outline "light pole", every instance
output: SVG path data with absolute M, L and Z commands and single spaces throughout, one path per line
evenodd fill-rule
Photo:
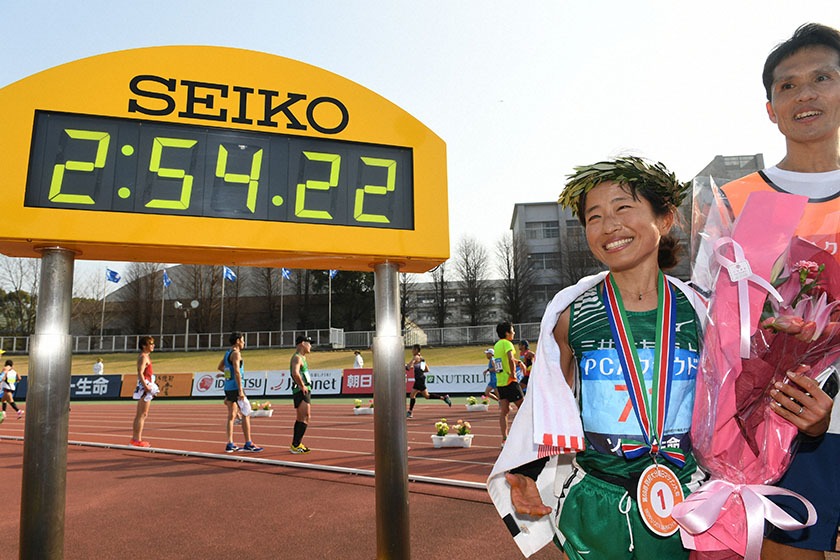
M 174 306 L 175 308 L 183 311 L 185 319 L 185 333 L 184 352 L 188 351 L 189 322 L 191 309 L 189 308 L 195 309 L 199 307 L 199 302 L 196 300 L 191 300 L 189 307 L 186 306 L 179 301 L 174 301 Z

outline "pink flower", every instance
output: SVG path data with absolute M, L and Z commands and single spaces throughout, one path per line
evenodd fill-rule
M 820 272 L 820 266 L 816 262 L 804 260 L 800 260 L 793 265 L 794 272 L 807 271 L 808 276 L 814 276 Z

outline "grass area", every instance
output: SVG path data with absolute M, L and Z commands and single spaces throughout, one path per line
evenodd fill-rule
M 156 373 L 189 373 L 209 371 L 215 371 L 224 354 L 220 351 L 194 351 L 190 352 L 162 352 L 152 354 L 153 368 Z M 422 353 L 431 368 L 436 366 L 473 365 L 483 365 L 487 363 L 483 353 L 487 346 L 472 346 L 425 348 Z M 243 355 L 247 371 L 288 369 L 294 349 L 252 349 L 244 348 Z M 337 369 L 352 368 L 354 360 L 354 352 L 350 350 L 320 350 L 316 349 L 308 356 L 308 362 L 311 369 Z M 105 374 L 135 373 L 137 354 L 116 353 L 102 355 L 105 367 Z M 73 355 L 71 374 L 92 374 L 94 363 L 99 355 L 93 354 Z M 28 374 L 29 356 L 11 356 L 16 370 L 22 375 Z M 371 350 L 364 350 L 362 354 L 366 367 L 373 367 L 373 358 Z M 411 357 L 411 350 L 406 348 L 405 357 L 406 362 Z

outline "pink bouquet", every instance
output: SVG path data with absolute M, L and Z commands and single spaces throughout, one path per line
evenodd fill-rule
M 718 232 L 706 238 L 712 249 L 706 251 L 718 264 L 707 277 L 713 279 L 709 315 L 699 367 L 691 435 L 696 458 L 712 479 L 674 508 L 673 516 L 680 524 L 684 546 L 701 551 L 730 549 L 750 559 L 759 559 L 765 519 L 786 531 L 815 523 L 815 510 L 803 499 L 810 516 L 804 525 L 796 521 L 767 499 L 766 495 L 794 493 L 771 486 L 785 472 L 792 456 L 797 428 L 770 409 L 770 392 L 776 381 L 784 382 L 788 369 L 816 376 L 840 355 L 840 329 L 830 318 L 840 298 L 840 270 L 831 255 L 793 235 L 808 198 L 781 193 L 761 192 L 752 193 L 728 237 L 724 219 L 714 222 Z

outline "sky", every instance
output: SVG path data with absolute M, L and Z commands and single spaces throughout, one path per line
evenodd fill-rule
M 788 0 L 679 2 L 648 0 L 606 0 L 589 2 L 465 0 L 434 1 L 360 0 L 352 2 L 253 0 L 249 2 L 174 0 L 56 2 L 37 0 L 0 0 L 0 87 L 51 67 L 106 52 L 160 45 L 210 45 L 251 49 L 302 61 L 346 77 L 387 98 L 425 124 L 446 142 L 451 250 L 466 236 L 476 236 L 489 250 L 510 227 L 513 203 L 555 201 L 572 167 L 623 154 L 633 154 L 664 162 L 681 180 L 689 180 L 716 155 L 764 154 L 767 165 L 776 163 L 784 153 L 783 137 L 767 118 L 761 72 L 767 53 L 803 23 L 813 21 L 840 28 L 840 11 L 836 0 L 793 3 Z M 123 273 L 126 263 L 76 262 L 76 284 L 89 277 L 101 278 L 107 265 Z

